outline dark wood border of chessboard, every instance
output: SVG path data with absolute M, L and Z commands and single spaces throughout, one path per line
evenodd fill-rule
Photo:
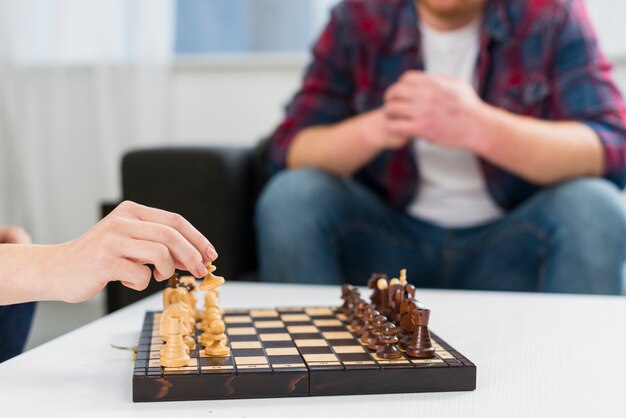
M 214 359 L 200 358 L 198 351 L 191 353 L 200 362 L 210 361 L 213 368 L 210 373 L 201 372 L 201 367 L 194 366 L 167 373 L 148 366 L 152 360 L 152 365 L 159 359 L 150 358 L 150 346 L 153 341 L 153 317 L 156 312 L 147 312 L 141 332 L 133 376 L 133 402 L 234 399 L 337 395 L 408 393 L 458 391 L 471 391 L 476 389 L 476 366 L 435 334 L 431 332 L 433 339 L 455 358 L 443 367 L 430 367 L 426 365 L 401 367 L 359 368 L 342 369 L 302 367 L 266 370 L 236 370 L 232 358 Z

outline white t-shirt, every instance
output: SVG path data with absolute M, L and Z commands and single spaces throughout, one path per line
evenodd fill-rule
M 410 214 L 420 219 L 445 227 L 467 227 L 482 224 L 502 216 L 502 211 L 495 203 L 487 191 L 486 184 L 475 155 L 468 151 L 441 146 L 418 138 L 414 143 L 414 150 L 420 170 L 420 178 L 419 193 L 407 210 Z M 421 24 L 422 46 L 426 72 L 432 74 L 455 76 L 475 85 L 476 67 L 480 44 L 480 20 L 476 21 L 466 26 L 452 31 L 439 31 Z

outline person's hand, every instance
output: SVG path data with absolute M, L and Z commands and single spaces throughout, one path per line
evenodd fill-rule
M 0 226 L 0 244 L 31 244 L 32 240 L 30 236 L 24 229 L 19 227 L 5 226 Z
M 143 290 L 148 286 L 151 276 L 151 270 L 145 264 L 155 265 L 154 276 L 157 281 L 167 280 L 174 272 L 176 268 L 186 270 L 199 279 L 208 273 L 203 261 L 214 261 L 218 256 L 211 243 L 185 219 L 180 215 L 144 206 L 128 201 L 122 203 L 112 212 L 78 239 L 58 246 L 55 259 L 52 265 L 58 266 L 52 277 L 60 277 L 52 291 L 58 299 L 70 302 L 76 302 L 88 299 L 102 289 L 109 281 L 121 281 L 125 286 L 137 290 Z
M 384 109 L 378 109 L 359 116 L 359 120 L 361 131 L 361 136 L 365 141 L 369 145 L 380 151 L 387 150 L 394 150 L 402 148 L 413 139 L 410 135 L 400 134 L 390 131 L 390 121 L 386 115 Z
M 392 134 L 424 139 L 438 144 L 456 148 L 473 150 L 484 134 L 486 113 L 488 109 L 488 105 L 482 101 L 471 86 L 462 80 L 453 77 L 428 75 L 419 71 L 409 71 L 402 76 L 399 81 L 390 87 L 385 94 L 384 112 L 388 120 L 387 128 Z

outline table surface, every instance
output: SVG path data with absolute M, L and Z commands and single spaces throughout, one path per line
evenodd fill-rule
M 131 386 L 133 365 L 130 352 L 111 349 L 111 344 L 131 346 L 137 343 L 145 311 L 161 309 L 161 296 L 155 295 L 36 348 L 0 365 L 0 395 L 2 411 L 41 416 L 129 416 L 156 417 L 176 415 L 180 417 L 337 417 L 414 417 L 515 417 L 544 416 L 556 417 L 625 416 L 626 379 L 626 326 L 626 297 L 611 297 L 428 290 L 418 290 L 417 297 L 432 310 L 430 328 L 477 365 L 477 390 L 472 392 L 320 397 L 154 403 L 133 403 Z M 228 283 L 221 288 L 223 308 L 295 306 L 335 306 L 340 304 L 338 287 L 239 283 Z

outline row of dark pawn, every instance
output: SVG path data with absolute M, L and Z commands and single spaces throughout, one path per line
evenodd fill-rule
M 412 357 L 423 359 L 435 357 L 435 350 L 432 344 L 428 324 L 430 311 L 424 308 L 416 301 L 408 301 L 405 305 L 407 310 L 397 316 L 401 319 L 396 323 L 390 320 L 386 316 L 382 315 L 375 304 L 366 302 L 361 296 L 359 290 L 349 285 L 343 285 L 342 292 L 343 305 L 338 310 L 346 315 L 346 321 L 350 330 L 359 336 L 360 342 L 380 358 L 385 359 L 397 359 L 402 357 L 402 350 Z

